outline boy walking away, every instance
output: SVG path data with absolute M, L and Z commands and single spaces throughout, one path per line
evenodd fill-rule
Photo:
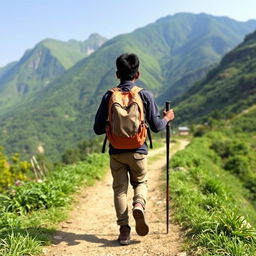
M 115 88 L 106 92 L 102 100 L 95 117 L 94 130 L 97 135 L 106 133 L 109 141 L 110 166 L 113 179 L 114 203 L 117 217 L 117 223 L 120 227 L 120 233 L 118 239 L 121 245 L 128 245 L 130 242 L 130 234 L 131 228 L 129 224 L 127 195 L 129 180 L 134 190 L 133 205 L 133 215 L 136 225 L 135 229 L 138 235 L 143 236 L 148 234 L 149 228 L 145 218 L 145 213 L 147 190 L 147 159 L 148 149 L 145 141 L 147 136 L 147 125 L 153 132 L 157 132 L 165 128 L 168 122 L 174 119 L 174 113 L 172 109 L 168 111 L 164 111 L 164 118 L 160 118 L 160 115 L 153 97 L 150 92 L 135 85 L 135 81 L 139 78 L 139 58 L 134 54 L 130 54 L 124 53 L 116 59 L 116 68 L 117 66 L 116 76 L 120 81 L 119 85 Z

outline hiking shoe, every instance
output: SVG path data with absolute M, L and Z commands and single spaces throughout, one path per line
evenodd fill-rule
M 144 210 L 143 206 L 139 203 L 137 203 L 134 205 L 133 212 L 133 216 L 134 218 L 136 223 L 135 227 L 137 234 L 141 236 L 145 236 L 147 235 L 149 231 L 149 227 L 146 222 L 145 217 Z
M 130 230 L 131 230 L 130 226 L 126 225 L 127 226 L 121 226 L 120 229 L 120 233 L 118 239 L 119 243 L 122 245 L 129 245 L 130 243 Z

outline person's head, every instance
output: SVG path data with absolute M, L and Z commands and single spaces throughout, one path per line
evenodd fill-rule
M 139 60 L 138 58 L 135 54 L 131 54 L 125 53 L 121 55 L 116 59 L 116 65 L 117 69 L 116 74 L 119 79 L 123 81 L 129 81 L 133 80 L 138 79 L 140 74 L 138 70 L 139 70 Z

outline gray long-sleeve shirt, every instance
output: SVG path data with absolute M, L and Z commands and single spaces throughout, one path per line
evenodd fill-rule
M 154 132 L 158 132 L 166 127 L 167 121 L 163 118 L 161 118 L 156 104 L 152 94 L 152 93 L 144 89 L 139 92 L 143 102 L 145 115 L 145 118 L 150 128 Z M 111 91 L 107 91 L 104 95 L 95 117 L 94 132 L 98 135 L 105 133 L 105 129 L 106 123 L 108 119 L 108 105 L 110 97 L 112 93 Z M 140 147 L 136 149 L 117 149 L 110 145 L 109 150 L 109 154 L 117 154 L 127 152 L 134 152 L 138 153 L 147 154 L 148 152 L 147 142 Z M 130 81 L 122 81 L 118 87 L 125 91 L 129 91 L 135 84 Z

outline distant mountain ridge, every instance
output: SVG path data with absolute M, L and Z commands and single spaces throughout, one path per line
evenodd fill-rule
M 5 75 L 17 62 L 15 61 L 10 63 L 9 63 L 3 67 L 0 68 L 0 80 L 1 78 L 1 77 Z
M 40 42 L 32 49 L 26 51 L 21 59 L 13 64 L 8 65 L 0 70 L 0 106 L 5 107 L 14 104 L 18 101 L 23 100 L 24 96 L 29 96 L 34 93 L 38 92 L 52 81 L 71 67 L 77 62 L 85 57 L 86 57 L 99 48 L 106 40 L 105 38 L 97 34 L 92 34 L 88 39 L 82 42 L 71 40 L 67 42 L 51 39 L 46 39 Z
M 84 41 L 79 41 L 72 39 L 66 42 L 60 41 L 61 40 L 50 39 L 46 39 L 41 42 L 46 48 L 49 48 L 53 56 L 57 58 L 65 69 L 69 69 L 71 67 L 78 61 L 88 56 L 98 49 L 102 44 L 106 42 L 106 38 L 103 37 L 96 33 L 90 35 L 88 39 Z
M 191 83 L 185 84 L 180 81 L 179 80 L 184 78 L 184 74 L 190 73 L 191 74 L 198 72 L 200 70 L 208 71 L 212 64 L 217 63 L 221 58 L 225 54 L 238 44 L 245 35 L 252 32 L 256 29 L 256 20 L 252 20 L 245 22 L 238 22 L 227 17 L 216 17 L 202 13 L 198 15 L 190 16 L 186 13 L 180 13 L 173 16 L 172 19 L 176 17 L 180 19 L 185 16 L 188 17 L 187 22 L 181 29 L 187 32 L 182 34 L 188 39 L 182 45 L 177 42 L 177 38 L 175 38 L 173 50 L 171 48 L 171 55 L 166 65 L 168 72 L 165 74 L 166 78 L 164 82 L 164 87 L 167 88 L 162 94 L 163 98 L 168 94 L 170 99 L 178 95 L 176 94 L 177 89 L 181 94 L 197 80 L 203 77 L 202 76 L 197 79 L 191 79 Z M 159 22 L 164 21 L 164 19 L 160 19 Z
M 180 79 L 179 79 L 174 83 L 173 83 L 171 87 L 167 87 L 167 89 L 156 98 L 157 103 L 161 105 L 163 102 L 170 101 L 170 99 L 175 101 L 175 97 L 182 95 L 185 91 L 189 89 L 195 82 L 200 80 L 204 78 L 209 70 L 215 65 L 213 63 L 212 65 L 206 66 L 199 69 L 195 71 L 188 73 Z
M 233 50 L 223 57 L 219 65 L 209 72 L 205 79 L 188 90 L 185 94 L 178 98 L 176 102 L 178 106 L 177 122 L 191 122 L 195 123 L 211 116 L 215 117 L 216 115 L 223 118 L 228 118 L 235 114 L 245 110 L 255 104 L 256 100 L 256 30 L 254 33 L 247 35 L 243 43 L 242 43 Z
M 81 60 L 48 85 L 37 95 L 32 96 L 30 101 L 17 108 L 13 108 L 0 117 L 0 125 L 2 129 L 0 137 L 2 143 L 8 152 L 19 152 L 27 157 L 37 152 L 39 147 L 44 149 L 46 156 L 57 160 L 60 154 L 80 141 L 93 135 L 92 127 L 95 113 L 103 94 L 110 88 L 117 85 L 118 81 L 115 77 L 115 58 L 124 52 L 134 52 L 139 56 L 141 64 L 141 78 L 136 84 L 150 90 L 157 96 L 165 95 L 168 99 L 172 99 L 174 90 L 179 95 L 190 88 L 196 80 L 201 78 L 211 66 L 216 64 L 224 53 L 239 44 L 245 35 L 256 28 L 256 22 L 238 22 L 231 19 L 203 14 L 198 15 L 190 14 L 179 14 L 163 18 L 143 28 L 138 29 L 131 33 L 118 36 L 109 40 L 92 54 Z M 158 104 L 164 104 L 162 99 Z

